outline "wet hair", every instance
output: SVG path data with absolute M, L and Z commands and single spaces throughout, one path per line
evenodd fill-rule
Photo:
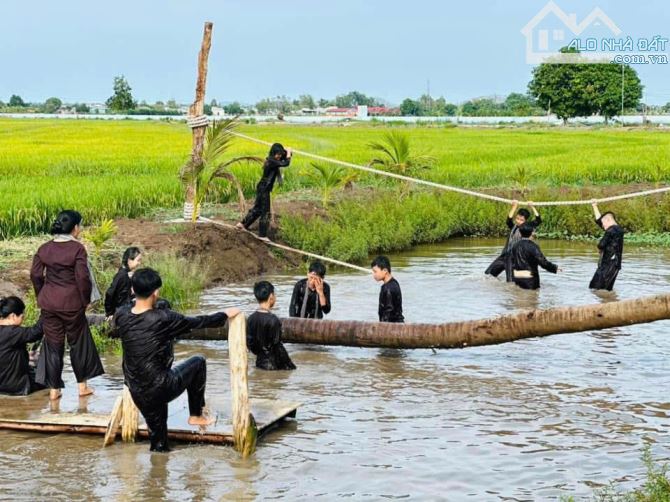
M 8 318 L 12 313 L 18 316 L 22 315 L 25 311 L 25 305 L 23 301 L 19 298 L 15 296 L 10 296 L 5 298 L 0 299 L 0 318 L 4 319 Z
M 616 219 L 616 217 L 614 213 L 610 211 L 607 211 L 601 215 L 601 220 L 607 216 L 611 216 L 615 221 Z
M 127 269 L 129 268 L 128 262 L 137 258 L 141 254 L 141 250 L 137 247 L 130 247 L 125 250 L 122 259 L 122 266 Z
M 525 223 L 527 224 L 524 224 L 519 227 L 519 231 L 522 237 L 525 238 L 530 238 L 532 235 L 534 231 L 534 227 L 530 224 Z
M 324 278 L 326 274 L 326 269 L 325 265 L 321 262 L 317 260 L 317 261 L 312 262 L 309 267 L 309 272 L 312 273 L 316 273 L 319 277 Z
M 75 227 L 76 226 L 81 224 L 82 218 L 81 214 L 74 210 L 64 210 L 58 214 L 51 228 L 51 235 L 62 234 L 71 234 Z
M 287 153 L 285 149 L 282 144 L 278 143 L 275 143 L 271 146 L 268 157 L 273 158 L 276 156 L 274 155 L 280 154 L 282 159 L 284 159 L 287 155 Z
M 530 212 L 529 210 L 525 208 L 522 208 L 517 211 L 517 215 L 524 217 L 527 221 L 530 217 Z
M 390 260 L 385 256 L 379 256 L 375 258 L 371 264 L 371 268 L 377 267 L 381 270 L 387 270 L 390 274 L 391 272 L 391 267 Z
M 274 286 L 268 281 L 260 281 L 254 284 L 254 295 L 257 301 L 260 303 L 267 301 L 274 292 Z
M 141 268 L 134 273 L 131 281 L 133 290 L 137 298 L 141 299 L 145 299 L 149 297 L 158 289 L 162 286 L 162 280 L 158 272 L 150 268 Z

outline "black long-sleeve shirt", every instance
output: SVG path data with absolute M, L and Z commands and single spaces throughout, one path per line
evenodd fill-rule
M 388 282 L 382 285 L 379 297 L 379 304 L 378 313 L 380 322 L 387 322 L 402 323 L 404 320 L 402 305 L 402 296 L 400 287 L 398 282 L 395 278 L 391 278 Z
M 153 309 L 140 314 L 134 314 L 128 306 L 117 310 L 113 321 L 114 329 L 113 336 L 121 338 L 123 350 L 123 368 L 126 381 L 133 395 L 140 395 L 146 400 L 150 400 L 154 397 L 160 399 L 161 392 L 167 382 L 174 359 L 174 340 L 194 329 L 224 326 L 228 318 L 226 314 L 222 312 L 210 315 L 188 317 L 168 309 Z
M 269 156 L 265 161 L 263 167 L 263 174 L 261 179 L 257 185 L 257 192 L 271 192 L 274 186 L 276 179 L 281 177 L 280 168 L 290 166 L 290 158 L 279 160 L 277 160 Z
M 325 305 L 321 306 L 317 290 L 310 290 L 307 285 L 307 279 L 302 279 L 295 284 L 289 308 L 289 317 L 300 317 L 305 296 L 306 289 L 308 293 L 305 315 L 305 318 L 322 319 L 324 314 L 328 314 L 331 310 L 330 287 L 325 281 L 323 284 L 323 290 L 326 301 Z
M 510 230 L 510 233 L 508 234 L 506 243 L 502 253 L 504 253 L 510 250 L 513 245 L 522 239 L 519 229 L 519 227 L 515 224 L 514 219 L 508 216 L 506 222 L 506 224 Z M 533 219 L 535 220 L 526 222 L 535 229 L 543 222 L 539 214 Z
M 601 254 L 599 262 L 599 267 L 611 267 L 620 270 L 622 266 L 622 258 L 624 239 L 624 230 L 618 225 L 613 225 L 607 229 L 598 244 L 598 249 L 600 250 Z M 599 219 L 598 224 L 602 227 Z
M 40 340 L 43 335 L 42 324 L 40 320 L 36 325 L 31 327 L 11 326 L 0 326 L 0 393 L 14 395 L 28 395 L 31 390 L 29 356 L 26 345 Z
M 256 363 L 256 367 L 267 370 L 292 370 L 297 368 L 291 360 L 281 340 L 282 330 L 281 322 L 278 317 L 269 312 L 255 312 L 247 318 L 247 345 L 250 351 L 257 356 Z
M 552 273 L 556 273 L 558 269 L 556 265 L 548 261 L 541 251 L 538 245 L 529 239 L 523 238 L 511 247 L 508 258 L 511 262 L 512 273 L 519 271 L 531 272 L 531 278 L 518 278 L 513 276 L 515 284 L 522 283 L 529 286 L 529 289 L 536 289 L 540 287 L 539 266 Z
M 129 276 L 129 271 L 125 267 L 121 267 L 114 277 L 110 286 L 105 295 L 105 299 L 104 303 L 106 316 L 110 316 L 114 314 L 116 309 L 130 303 L 133 297 L 132 290 L 131 280 Z

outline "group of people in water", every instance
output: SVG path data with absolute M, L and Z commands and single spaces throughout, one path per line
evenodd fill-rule
M 102 299 L 84 246 L 79 240 L 82 229 L 82 217 L 77 211 L 65 210 L 58 215 L 51 228 L 53 239 L 39 247 L 33 259 L 31 279 L 41 313 L 38 323 L 30 327 L 23 326 L 26 306 L 20 298 L 12 296 L 0 300 L 0 394 L 25 395 L 48 388 L 50 401 L 61 399 L 63 363 L 66 340 L 69 347 L 71 365 L 78 385 L 79 396 L 86 397 L 94 392 L 87 381 L 105 372 L 92 336 L 86 314 L 88 307 Z M 187 391 L 190 424 L 204 426 L 214 421 L 205 412 L 206 362 L 202 356 L 194 356 L 174 366 L 174 340 L 194 329 L 220 327 L 241 312 L 233 307 L 214 314 L 189 317 L 174 311 L 166 300 L 160 298 L 162 280 L 158 272 L 150 268 L 141 268 L 142 252 L 138 247 L 129 247 L 123 254 L 120 267 L 104 297 L 105 314 L 112 327 L 111 336 L 122 340 L 124 381 L 150 430 L 151 451 L 168 451 L 167 431 L 168 403 Z M 514 202 L 506 221 L 510 232 L 503 251 L 486 270 L 486 274 L 496 277 L 504 271 L 508 280 L 525 289 L 539 289 L 539 267 L 556 274 L 560 269 L 545 258 L 532 236 L 542 220 L 536 209 L 530 204 L 534 216 Z M 272 312 L 276 302 L 274 285 L 267 281 L 258 281 L 252 289 L 259 308 L 247 319 L 247 346 L 256 357 L 256 367 L 265 370 L 292 370 L 296 368 L 283 345 L 281 320 Z M 295 284 L 289 307 L 289 317 L 321 319 L 331 311 L 331 287 L 325 282 L 326 268 L 319 260 L 310 264 L 307 276 Z M 601 215 L 594 202 L 595 221 L 606 231 L 598 245 L 601 255 L 597 270 L 590 284 L 590 288 L 611 290 L 621 267 L 623 233 L 611 211 Z M 245 230 L 260 217 L 260 236 L 267 239 L 270 211 L 270 194 L 276 180 L 281 180 L 281 168 L 290 165 L 291 151 L 275 143 L 266 159 L 254 206 L 238 225 Z M 387 257 L 379 256 L 371 262 L 372 277 L 381 284 L 377 313 L 380 322 L 404 323 L 401 289 Z M 30 360 L 28 344 L 39 351 L 35 364 Z

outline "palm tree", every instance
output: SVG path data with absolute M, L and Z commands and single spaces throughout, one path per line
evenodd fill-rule
M 371 167 L 378 166 L 387 171 L 406 176 L 414 176 L 419 170 L 430 168 L 436 159 L 432 157 L 424 154 L 420 155 L 413 155 L 411 151 L 409 135 L 396 131 L 385 132 L 382 142 L 371 142 L 368 146 L 377 154 L 382 154 L 381 157 L 374 158 L 367 164 Z M 408 191 L 410 186 L 410 182 L 404 182 L 403 187 L 403 192 Z
M 245 156 L 237 157 L 224 161 L 223 157 L 229 150 L 235 138 L 234 130 L 238 125 L 237 117 L 212 123 L 207 130 L 202 155 L 202 163 L 194 163 L 191 159 L 183 166 L 180 172 L 180 178 L 185 187 L 191 186 L 195 187 L 194 207 L 192 215 L 193 222 L 197 220 L 201 204 L 205 199 L 215 179 L 225 179 L 237 189 L 240 209 L 241 214 L 246 211 L 246 207 L 244 195 L 241 185 L 234 174 L 230 171 L 230 167 L 236 164 L 246 162 L 253 162 L 262 163 L 263 159 L 253 156 Z
M 337 166 L 328 167 L 317 163 L 311 163 L 315 170 L 309 172 L 309 176 L 315 180 L 317 186 L 321 189 L 322 197 L 322 203 L 325 209 L 329 204 L 331 192 L 335 189 L 343 187 L 350 183 L 357 177 L 356 173 L 349 172 L 344 168 Z

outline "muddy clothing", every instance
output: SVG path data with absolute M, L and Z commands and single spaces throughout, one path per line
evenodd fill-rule
M 73 240 L 65 242 L 50 241 L 41 246 L 34 257 L 31 272 L 31 278 L 37 298 L 38 305 L 42 310 L 44 337 L 36 372 L 36 381 L 53 389 L 64 387 L 62 376 L 64 351 L 66 338 L 70 349 L 70 359 L 77 381 L 82 382 L 104 373 L 104 369 L 93 341 L 86 316 L 86 308 L 90 302 L 93 286 L 89 270 L 86 250 L 81 243 Z
M 265 370 L 293 370 L 297 368 L 290 358 L 281 340 L 282 329 L 281 322 L 278 317 L 271 313 L 258 311 L 250 315 L 247 321 L 247 345 L 250 351 L 257 357 L 256 362 L 256 367 Z
M 32 327 L 10 326 L 0 326 L 0 394 L 19 395 L 26 395 L 42 388 L 44 388 L 35 382 L 34 372 L 29 364 L 29 356 L 26 345 L 41 340 L 43 333 L 42 321 Z
M 388 282 L 382 285 L 379 297 L 379 302 L 378 313 L 380 322 L 404 323 L 404 319 L 402 305 L 402 296 L 400 287 L 398 282 L 395 278 L 391 278 Z
M 508 262 L 508 266 L 512 273 L 513 282 L 518 286 L 524 289 L 538 289 L 540 285 L 539 266 L 550 272 L 555 274 L 558 270 L 557 266 L 547 260 L 536 243 L 529 239 L 524 238 L 514 244 L 507 254 Z
M 326 304 L 321 307 L 318 291 L 309 289 L 307 285 L 308 279 L 302 279 L 295 284 L 289 308 L 289 316 L 316 319 L 322 319 L 324 315 L 331 311 L 330 288 L 326 282 L 323 283 L 323 292 L 326 299 Z M 304 295 L 307 290 L 307 296 Z
M 598 248 L 600 252 L 600 257 L 598 267 L 590 283 L 589 287 L 592 289 L 612 290 L 617 277 L 622 265 L 622 258 L 624 238 L 624 230 L 618 225 L 614 225 L 605 231 L 604 235 L 598 244 Z M 602 223 L 600 219 L 596 221 L 602 228 Z
M 116 309 L 130 303 L 134 297 L 132 290 L 131 280 L 129 274 L 129 270 L 122 266 L 115 275 L 111 284 L 105 295 L 105 310 L 106 316 L 111 316 L 115 313 Z
M 247 229 L 259 218 L 259 236 L 266 237 L 270 226 L 270 217 L 271 207 L 270 196 L 276 180 L 281 178 L 280 168 L 289 166 L 290 162 L 290 158 L 278 161 L 273 158 L 268 157 L 265 161 L 263 168 L 263 175 L 256 188 L 256 196 L 254 205 L 242 221 L 243 226 Z
M 506 274 L 506 278 L 507 282 L 513 282 L 511 271 L 507 266 L 509 262 L 506 257 L 509 251 L 513 245 L 522 239 L 521 235 L 519 231 L 519 227 L 515 225 L 513 218 L 507 217 L 506 224 L 510 230 L 504 247 L 502 252 L 489 266 L 484 273 L 496 277 L 505 270 Z M 539 215 L 529 223 L 535 230 L 540 225 L 542 221 Z
M 193 317 L 187 317 L 173 311 L 165 309 L 161 310 L 153 309 L 140 314 L 134 314 L 129 307 L 123 307 L 116 312 L 113 321 L 113 336 L 121 339 L 123 350 L 123 368 L 125 381 L 135 402 L 145 419 L 150 430 L 151 451 L 168 451 L 167 432 L 168 403 L 176 398 L 186 390 L 188 394 L 190 416 L 200 416 L 205 403 L 204 398 L 206 379 L 206 364 L 204 358 L 195 356 L 174 367 L 174 341 L 180 336 L 194 329 L 223 326 L 228 319 L 225 313 Z

